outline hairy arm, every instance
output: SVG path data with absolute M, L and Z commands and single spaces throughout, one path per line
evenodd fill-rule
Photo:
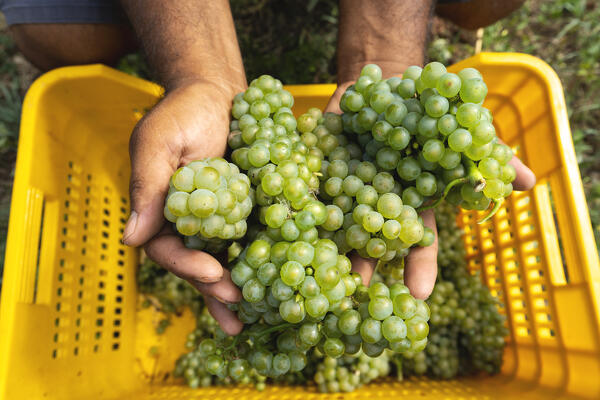
M 194 160 L 223 155 L 226 148 L 232 97 L 246 88 L 246 81 L 228 0 L 184 0 L 172 1 L 150 0 L 121 0 L 152 67 L 167 90 L 165 96 L 136 126 L 130 140 L 131 173 L 130 188 L 132 210 L 123 235 L 124 243 L 131 246 L 144 246 L 148 256 L 167 269 L 189 282 L 205 295 L 207 307 L 228 334 L 237 334 L 243 325 L 223 303 L 240 301 L 241 294 L 217 259 L 206 253 L 185 248 L 183 243 L 163 217 L 163 209 L 171 175 L 177 168 Z
M 151 65 L 157 73 L 161 82 L 169 89 L 193 80 L 207 80 L 236 92 L 242 90 L 246 85 L 244 70 L 228 0 L 183 0 L 173 1 L 151 0 L 121 0 L 123 6 L 141 43 Z

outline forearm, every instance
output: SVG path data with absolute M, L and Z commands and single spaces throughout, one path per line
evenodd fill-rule
M 149 62 L 156 72 L 161 82 L 169 90 L 191 81 L 201 80 L 213 82 L 229 93 L 237 93 L 247 85 L 242 61 L 228 0 L 181 0 L 175 1 L 153 0 L 120 0 L 141 42 Z
M 337 51 L 338 83 L 341 84 L 356 79 L 362 67 L 368 63 L 376 63 L 382 68 L 384 78 L 400 74 L 410 65 L 422 65 L 424 61 L 425 49 L 428 27 L 432 11 L 433 0 L 383 0 L 375 1 L 353 0 L 340 0 L 340 7 L 339 35 Z

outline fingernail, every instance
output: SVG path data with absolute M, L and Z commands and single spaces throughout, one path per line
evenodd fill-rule
M 136 211 L 132 211 L 128 220 L 125 227 L 123 235 L 123 243 L 127 245 L 129 243 L 127 243 L 129 239 L 134 233 L 135 232 L 137 223 L 138 215 Z

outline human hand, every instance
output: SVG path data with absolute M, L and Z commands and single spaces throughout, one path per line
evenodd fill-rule
M 428 298 L 432 291 L 435 284 L 437 271 L 438 234 L 433 210 L 426 210 L 420 214 L 426 227 L 432 228 L 436 237 L 432 245 L 425 247 L 417 247 L 412 249 L 406 259 L 404 274 L 404 282 L 415 298 L 424 299 Z M 518 158 L 515 155 L 509 163 L 515 167 L 517 177 L 513 183 L 514 190 L 522 191 L 531 189 L 536 183 L 535 174 Z M 364 284 L 368 286 L 376 265 L 375 259 L 364 258 L 355 253 L 351 257 L 353 271 L 360 274 Z M 344 92 L 353 82 L 347 82 L 339 85 L 329 101 L 325 111 L 330 112 L 341 113 L 339 102 Z
M 130 246 L 143 246 L 149 257 L 168 270 L 189 282 L 204 295 L 208 309 L 226 333 L 233 335 L 241 332 L 243 325 L 225 304 L 241 301 L 241 293 L 231 280 L 229 273 L 213 256 L 203 252 L 186 248 L 181 239 L 163 217 L 163 209 L 170 178 L 177 168 L 192 161 L 208 157 L 223 156 L 226 148 L 229 129 L 230 100 L 236 92 L 244 89 L 200 81 L 190 81 L 182 84 L 171 90 L 135 127 L 130 140 L 130 154 L 132 170 L 130 183 L 131 213 L 123 234 L 123 242 Z

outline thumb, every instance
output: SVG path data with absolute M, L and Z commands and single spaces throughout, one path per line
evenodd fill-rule
M 131 174 L 130 184 L 131 214 L 126 224 L 123 234 L 123 241 L 126 245 L 134 247 L 142 245 L 159 232 L 165 221 L 163 215 L 164 202 L 169 186 L 169 179 L 176 166 L 176 161 L 172 160 L 172 155 L 169 150 L 169 146 L 162 142 L 162 137 L 148 120 L 142 120 L 133 132 L 130 142 Z

